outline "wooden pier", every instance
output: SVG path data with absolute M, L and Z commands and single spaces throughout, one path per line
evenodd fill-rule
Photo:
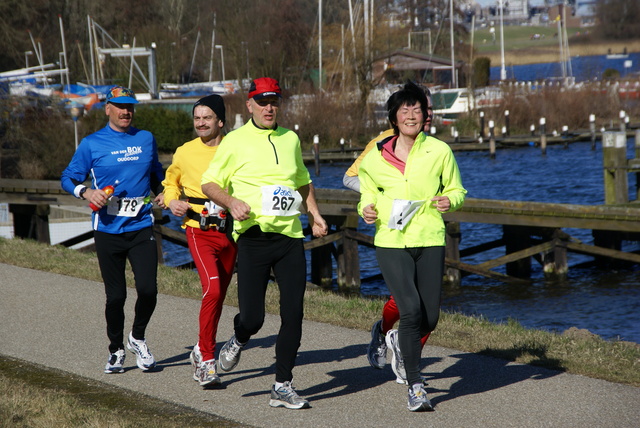
M 591 206 L 467 198 L 463 207 L 458 212 L 444 214 L 447 229 L 446 268 L 447 280 L 458 284 L 463 276 L 475 274 L 509 283 L 529 283 L 532 258 L 541 263 L 548 278 L 563 278 L 568 271 L 568 252 L 592 255 L 598 259 L 613 259 L 640 264 L 640 255 L 621 251 L 621 241 L 626 240 L 640 240 L 640 203 L 627 206 Z M 335 243 L 335 249 L 318 251 L 312 266 L 312 282 L 327 285 L 334 277 L 328 275 L 330 263 L 329 254 L 335 254 L 338 268 L 336 275 L 339 286 L 350 288 L 360 286 L 359 261 L 357 257 L 357 245 L 373 246 L 373 237 L 357 231 L 358 217 L 356 210 L 359 195 L 349 190 L 316 189 L 316 194 L 320 210 L 335 231 L 328 236 L 310 241 L 306 248 L 320 249 L 331 243 Z M 502 225 L 504 234 L 501 238 L 470 248 L 460 249 L 461 236 L 459 223 L 480 223 Z M 577 241 L 562 231 L 562 227 L 594 230 L 595 245 L 590 245 Z M 504 256 L 473 265 L 463 260 L 498 247 L 506 247 Z M 506 264 L 507 275 L 492 270 Z
M 507 283 L 529 283 L 534 259 L 542 265 L 545 278 L 562 280 L 569 270 L 568 253 L 589 254 L 598 263 L 620 262 L 640 264 L 640 254 L 622 251 L 622 241 L 640 241 L 640 202 L 628 200 L 628 173 L 640 174 L 640 139 L 636 137 L 636 159 L 626 159 L 626 133 L 611 132 L 603 134 L 603 161 L 605 181 L 605 205 L 591 206 L 520 201 L 508 201 L 468 198 L 460 211 L 444 214 L 447 229 L 446 252 L 446 280 L 458 284 L 466 275 L 479 275 Z M 351 290 L 359 288 L 361 281 L 359 246 L 373 247 L 373 236 L 359 232 L 359 217 L 356 210 L 360 195 L 350 190 L 328 189 L 315 189 L 320 211 L 330 225 L 330 235 L 305 242 L 305 249 L 311 252 L 311 279 L 314 284 L 330 286 L 336 281 L 340 288 Z M 58 181 L 0 179 L 0 203 L 5 203 L 12 214 L 15 236 L 49 242 L 49 216 L 52 206 L 84 207 L 87 203 L 69 195 L 61 189 Z M 461 223 L 493 224 L 502 226 L 502 236 L 470 248 L 461 248 Z M 162 214 L 158 208 L 156 230 L 158 240 L 166 239 L 187 247 L 183 233 L 169 229 L 161 224 Z M 592 245 L 577 241 L 562 230 L 566 228 L 591 230 L 594 238 Z M 467 258 L 482 259 L 483 253 L 504 246 L 504 255 L 497 257 L 486 256 L 484 261 L 473 264 L 468 262 Z M 92 238 L 92 231 L 61 243 L 67 247 Z M 506 273 L 497 272 L 495 268 L 506 265 Z M 333 270 L 334 259 L 337 270 Z

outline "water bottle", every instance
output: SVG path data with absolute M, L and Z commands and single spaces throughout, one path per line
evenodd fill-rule
M 112 185 L 108 185 L 101 189 L 107 194 L 107 199 L 109 199 L 113 194 L 118 183 L 118 181 L 117 181 Z M 89 206 L 93 211 L 99 211 L 97 210 L 101 209 L 92 203 L 90 203 Z
M 220 220 L 218 227 L 218 230 L 221 232 L 225 232 L 226 222 L 226 211 L 224 210 L 220 210 L 218 214 L 218 216 Z
M 200 229 L 204 231 L 208 230 L 210 226 L 208 221 L 209 215 L 208 208 L 204 207 L 200 215 Z

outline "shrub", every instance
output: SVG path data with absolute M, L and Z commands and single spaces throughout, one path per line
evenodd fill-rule
M 618 70 L 610 68 L 608 68 L 603 71 L 602 78 L 604 80 L 613 80 L 618 79 L 620 78 L 620 74 Z
M 374 136 L 390 126 L 386 117 L 386 110 L 381 114 L 376 115 L 371 104 L 366 110 L 360 107 L 357 100 L 350 99 L 346 101 L 323 94 L 302 96 L 295 100 L 286 100 L 278 122 L 287 128 L 294 129 L 295 124 L 299 126 L 298 133 L 304 149 L 308 149 L 312 145 L 314 135 L 319 135 L 321 148 L 336 148 L 340 146 L 340 139 L 344 138 L 347 145 L 352 144 L 356 146 L 365 144 Z
M 136 108 L 134 120 L 136 128 L 143 129 L 151 132 L 155 136 L 159 151 L 164 152 L 173 153 L 175 149 L 187 141 L 193 138 L 193 124 L 192 119 L 189 114 L 183 111 L 174 111 L 160 107 L 142 106 Z
M 2 135 L 0 139 L 0 145 L 3 149 L 2 164 L 2 176 L 9 178 L 40 179 L 57 179 L 68 163 L 75 149 L 73 121 L 63 106 L 54 103 L 44 102 L 40 99 L 18 98 L 20 99 L 9 98 L 2 101 L 3 105 L 2 109 L 12 113 L 2 123 Z
M 478 88 L 482 87 L 489 86 L 490 82 L 490 66 L 491 62 L 489 57 L 479 57 L 474 60 L 473 69 L 473 75 L 472 86 Z

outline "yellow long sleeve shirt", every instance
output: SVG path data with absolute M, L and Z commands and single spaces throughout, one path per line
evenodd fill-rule
M 232 196 L 245 202 L 251 207 L 250 219 L 234 222 L 234 230 L 236 236 L 244 232 L 254 225 L 259 225 L 262 231 L 278 233 L 294 238 L 304 238 L 299 213 L 291 215 L 275 215 L 265 214 L 264 210 L 271 207 L 271 202 L 264 204 L 264 188 L 271 186 L 284 186 L 296 190 L 311 183 L 309 172 L 303 162 L 299 138 L 294 132 L 279 126 L 275 129 L 262 129 L 255 126 L 252 119 L 243 126 L 229 133 L 220 145 L 218 153 L 202 176 L 202 184 L 212 182 L 217 184 L 222 188 L 227 188 Z
M 200 137 L 197 138 L 184 144 L 177 149 L 175 153 L 171 164 L 165 174 L 165 179 L 162 183 L 164 187 L 164 202 L 167 207 L 171 201 L 180 199 L 183 194 L 187 197 L 207 199 L 207 196 L 202 193 L 201 186 L 201 179 L 204 172 L 208 167 L 216 152 L 219 146 L 209 146 L 203 143 Z M 185 216 L 183 223 L 183 228 L 187 226 L 194 227 L 199 227 L 199 223 Z M 198 213 L 202 211 L 203 206 L 190 202 L 194 211 Z

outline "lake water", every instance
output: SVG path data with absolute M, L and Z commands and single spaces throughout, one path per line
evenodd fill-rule
M 534 261 L 532 265 L 534 283 L 527 286 L 513 286 L 474 275 L 463 278 L 461 287 L 445 288 L 443 295 L 442 309 L 481 316 L 500 323 L 513 317 L 526 327 L 559 332 L 573 326 L 586 329 L 607 339 L 619 338 L 640 343 L 640 267 L 636 266 L 616 271 L 577 266 L 592 258 L 569 253 L 569 280 L 561 284 L 544 282 L 542 268 Z M 588 143 L 572 143 L 568 148 L 558 145 L 547 147 L 547 155 L 543 156 L 537 147 L 499 150 L 494 160 L 485 151 L 455 152 L 468 197 L 494 199 L 595 205 L 604 203 L 602 156 L 600 143 L 594 151 Z M 499 238 L 503 235 L 501 226 L 463 223 L 461 249 Z M 321 165 L 320 175 L 316 177 L 312 166 L 309 170 L 317 188 L 342 188 L 342 177 L 349 164 Z M 373 250 L 361 247 L 361 276 L 366 279 L 379 273 Z M 365 296 L 388 295 L 389 291 L 382 280 L 364 280 L 360 291 Z M 178 265 L 190 260 L 187 250 L 179 250 L 169 245 L 165 250 L 168 264 Z M 464 258 L 464 262 L 475 263 L 504 255 L 504 248 L 498 248 L 473 258 Z M 569 234 L 587 244 L 593 243 L 590 230 L 564 229 Z M 629 174 L 630 194 L 635 192 L 635 174 Z M 360 228 L 362 232 L 372 234 L 372 229 L 361 221 Z M 634 250 L 637 243 L 625 243 L 625 250 Z M 629 140 L 629 157 L 633 157 L 633 140 Z M 179 227 L 179 219 L 172 218 L 173 228 Z M 504 273 L 504 266 L 495 270 Z
M 630 53 L 627 58 L 608 59 L 606 55 L 586 56 L 576 56 L 571 58 L 571 66 L 576 82 L 580 82 L 592 80 L 602 80 L 602 74 L 607 69 L 616 69 L 623 78 L 632 73 L 637 73 L 640 69 L 640 53 Z M 552 63 L 545 63 L 510 66 L 506 66 L 507 78 L 519 81 L 529 81 L 544 80 L 551 77 L 558 77 L 562 75 L 561 66 L 557 61 Z M 500 81 L 500 72 L 501 66 L 490 67 L 490 81 Z M 631 67 L 625 67 L 625 63 L 627 65 L 631 64 Z

